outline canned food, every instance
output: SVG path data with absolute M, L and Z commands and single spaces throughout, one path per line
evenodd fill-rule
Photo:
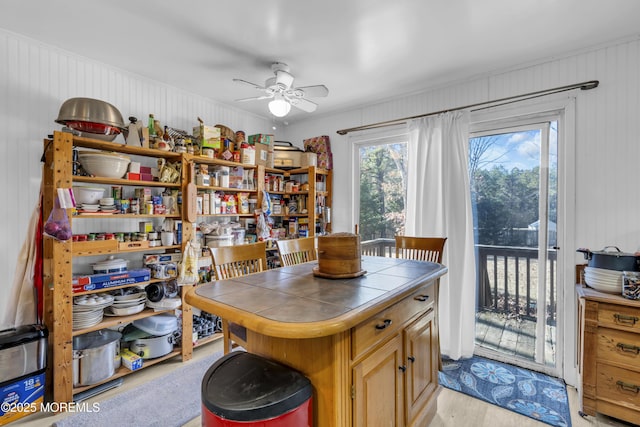
M 111 189 L 112 198 L 116 199 L 122 199 L 122 186 L 112 186 Z

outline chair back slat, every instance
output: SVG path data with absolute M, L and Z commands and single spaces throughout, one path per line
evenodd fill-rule
M 264 241 L 252 244 L 210 248 L 215 275 L 217 280 L 229 279 L 263 271 L 267 269 L 266 256 L 266 246 Z
M 442 259 L 442 255 L 447 238 L 433 237 L 422 237 L 400 236 L 395 236 L 396 244 L 396 258 L 408 259 L 441 263 Z
M 310 261 L 317 260 L 317 254 L 314 237 L 308 237 L 306 238 L 284 240 L 279 240 L 276 242 L 282 266 L 290 266 Z

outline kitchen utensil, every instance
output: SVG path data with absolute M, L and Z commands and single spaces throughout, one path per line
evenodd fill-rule
M 93 385 L 110 377 L 115 373 L 116 365 L 116 359 L 119 359 L 121 333 L 107 329 L 91 332 L 73 337 L 73 386 Z
M 585 248 L 580 248 L 576 251 L 583 253 L 586 260 L 588 260 L 588 266 L 597 268 L 621 271 L 640 271 L 640 256 L 629 253 L 623 253 L 617 246 L 607 246 L 600 251 L 591 251 Z M 609 247 L 615 249 L 615 251 L 608 251 Z
M 144 359 L 151 359 L 164 356 L 172 351 L 174 346 L 175 338 L 172 333 L 159 336 L 151 336 L 149 337 L 136 339 L 131 342 L 129 347 L 131 351 L 135 353 Z
M 76 130 L 81 132 L 81 136 L 87 136 L 108 141 L 114 141 L 112 140 L 126 128 L 121 114 L 117 108 L 111 104 L 97 99 L 79 97 L 67 99 L 60 107 L 58 116 L 55 122 Z
M 93 270 L 94 274 L 102 274 L 115 273 L 127 271 L 127 261 L 123 259 L 116 259 L 112 256 L 109 256 L 106 260 L 97 262 L 92 265 Z
M 135 327 L 142 330 L 147 333 L 152 335 L 159 336 L 170 333 L 176 330 L 178 326 L 176 316 L 169 314 L 159 314 L 149 317 L 135 320 L 132 322 Z
M 130 158 L 122 154 L 100 151 L 80 151 L 78 155 L 79 160 L 84 170 L 91 175 L 109 178 L 121 178 L 126 174 L 128 166 L 130 162 Z
M 82 204 L 97 205 L 104 194 L 105 190 L 104 188 L 97 187 L 73 186 L 73 192 L 76 203 L 78 205 Z

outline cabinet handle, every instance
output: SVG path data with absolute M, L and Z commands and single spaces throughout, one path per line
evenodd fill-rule
M 628 352 L 638 354 L 640 354 L 640 347 L 630 344 L 621 343 L 617 343 L 616 347 L 620 349 L 624 352 Z
M 401 365 L 400 367 L 399 365 L 399 370 L 403 372 L 405 372 L 407 368 L 406 367 L 405 365 Z
M 419 295 L 415 297 L 414 296 L 414 300 L 420 301 L 423 302 L 429 299 L 429 295 Z
M 637 394 L 640 390 L 640 386 L 633 384 L 626 383 L 622 381 L 618 380 L 616 383 L 620 388 L 624 390 L 633 392 Z
M 412 363 L 415 362 L 415 357 L 413 356 L 408 356 L 408 360 L 412 362 Z
M 385 329 L 386 328 L 392 324 L 392 320 L 390 319 L 385 319 L 383 322 L 383 324 L 379 324 L 375 326 L 376 329 L 381 330 Z
M 640 318 L 639 318 L 635 316 L 630 316 L 616 313 L 614 316 L 615 320 L 620 323 L 630 325 L 635 325 L 635 324 Z

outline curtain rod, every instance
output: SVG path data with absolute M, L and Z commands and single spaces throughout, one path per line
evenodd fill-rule
M 578 83 L 529 93 L 507 97 L 495 100 L 477 103 L 454 108 L 437 111 L 413 116 L 350 128 L 338 130 L 337 134 L 344 135 L 351 132 L 378 128 L 401 124 L 405 123 L 409 120 L 455 111 L 479 107 L 489 108 L 514 102 L 567 91 L 575 89 L 588 90 L 593 89 L 599 86 L 599 80 L 593 80 L 585 82 Z M 484 108 L 477 108 L 476 111 Z

